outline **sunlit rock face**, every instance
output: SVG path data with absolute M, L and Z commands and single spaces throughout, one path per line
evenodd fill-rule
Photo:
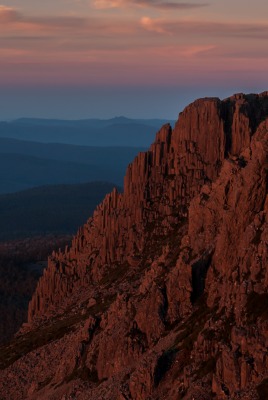
M 268 274 L 267 270 L 268 218 L 267 176 L 268 166 L 268 92 L 258 95 L 238 94 L 223 101 L 216 98 L 200 99 L 189 105 L 180 115 L 173 131 L 169 125 L 162 126 L 148 152 L 139 154 L 127 169 L 123 193 L 113 192 L 106 196 L 93 215 L 74 237 L 71 247 L 52 254 L 30 304 L 28 322 L 9 349 L 1 349 L 10 355 L 1 361 L 0 397 L 4 399 L 60 399 L 64 398 L 117 400 L 180 399 L 264 399 L 267 392 L 268 349 Z

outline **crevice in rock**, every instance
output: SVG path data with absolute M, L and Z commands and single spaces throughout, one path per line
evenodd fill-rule
M 148 347 L 148 342 L 146 334 L 140 330 L 136 321 L 134 321 L 132 327 L 127 335 L 128 336 L 130 337 L 132 344 L 132 349 L 134 350 L 135 345 L 139 345 L 138 346 L 141 350 L 142 353 L 144 353 Z
M 222 103 L 221 110 L 221 117 L 223 120 L 224 125 L 225 141 L 225 146 L 224 157 L 227 158 L 230 151 L 232 147 L 232 127 L 233 119 L 234 107 L 232 101 L 229 99 Z
M 251 136 L 253 136 L 261 122 L 265 120 L 268 114 L 268 102 L 266 97 L 262 97 L 254 95 L 255 94 L 245 95 L 246 101 L 247 99 L 248 104 L 244 106 L 241 110 L 249 119 L 249 123 L 251 131 Z
M 165 322 L 166 324 L 166 319 L 168 308 L 168 299 L 166 289 L 166 287 L 165 286 L 160 289 L 163 296 L 163 302 L 159 309 L 159 315 L 164 324 Z
M 210 253 L 208 254 L 204 254 L 203 257 L 192 265 L 192 284 L 191 303 L 193 304 L 201 297 L 204 292 L 205 286 L 205 281 L 208 269 L 211 263 L 212 258 L 212 254 Z
M 158 358 L 154 373 L 154 383 L 155 387 L 157 387 L 162 379 L 163 379 L 166 373 L 168 372 L 172 365 L 177 352 L 177 349 L 170 349 L 166 351 Z

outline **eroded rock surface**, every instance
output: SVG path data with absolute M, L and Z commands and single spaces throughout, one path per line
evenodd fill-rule
M 268 381 L 268 198 L 267 194 L 268 148 L 268 92 L 258 95 L 236 95 L 223 101 L 216 99 L 200 99 L 188 106 L 180 115 L 174 130 L 168 125 L 162 127 L 148 152 L 139 154 L 127 170 L 123 194 L 114 191 L 107 196 L 73 240 L 71 247 L 51 255 L 48 265 L 29 306 L 28 324 L 24 325 L 17 337 L 10 345 L 0 349 L 1 358 L 0 399 L 105 399 L 109 400 L 190 399 L 267 399 Z

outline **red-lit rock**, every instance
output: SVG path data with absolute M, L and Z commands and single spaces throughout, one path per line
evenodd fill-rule
M 98 206 L 93 216 L 78 232 L 70 248 L 53 254 L 29 306 L 29 324 L 10 348 L 8 353 L 17 355 L 10 366 L 8 361 L 2 362 L 2 376 L 0 380 L 0 397 L 4 399 L 60 399 L 64 398 L 117 400 L 190 399 L 212 399 L 213 395 L 220 399 L 255 399 L 267 389 L 268 347 L 268 245 L 267 187 L 268 155 L 268 94 L 258 95 L 236 95 L 223 101 L 216 99 L 201 99 L 191 104 L 181 113 L 174 130 L 167 124 L 161 129 L 149 151 L 138 155 L 128 169 L 122 195 L 115 190 Z M 22 342 L 25 355 L 20 352 Z

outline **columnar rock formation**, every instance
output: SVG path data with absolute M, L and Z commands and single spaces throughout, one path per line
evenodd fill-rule
M 50 259 L 48 268 L 29 307 L 29 321 L 35 315 L 42 315 L 51 307 L 60 305 L 62 296 L 66 297 L 66 291 L 70 293 L 76 281 L 79 286 L 100 280 L 103 275 L 108 272 L 111 265 L 119 263 L 132 265 L 138 263 L 141 255 L 153 239 L 152 235 L 165 235 L 173 230 L 187 217 L 190 200 L 197 194 L 205 183 L 211 182 L 217 177 L 224 159 L 228 153 L 236 157 L 249 146 L 251 137 L 259 123 L 268 113 L 268 102 L 266 93 L 259 96 L 236 95 L 222 102 L 218 99 L 206 99 L 198 100 L 185 109 L 181 114 L 173 133 L 169 125 L 164 126 L 157 135 L 155 142 L 148 152 L 139 154 L 127 170 L 124 187 L 124 193 L 120 194 L 115 190 L 105 198 L 88 222 L 79 231 L 72 244 L 71 248 L 53 255 Z M 68 275 L 68 280 L 62 279 Z
M 210 399 L 214 396 L 219 399 L 265 399 L 267 394 L 268 344 L 268 293 L 268 215 L 267 179 L 268 161 L 268 92 L 257 95 L 236 95 L 223 101 L 215 98 L 198 100 L 186 108 L 181 115 L 173 131 L 169 125 L 162 127 L 149 151 L 139 154 L 127 170 L 123 193 L 113 192 L 107 196 L 73 240 L 72 246 L 51 256 L 46 270 L 39 283 L 29 307 L 29 322 L 10 348 L 14 363 L 3 363 L 3 376 L 13 376 L 13 386 L 2 385 L 0 397 L 7 398 L 8 389 L 14 398 L 60 399 L 65 394 L 80 399 L 127 399 L 132 400 L 165 399 Z M 28 338 L 35 339 L 33 348 L 29 348 L 22 358 L 18 348 L 22 340 L 25 348 Z M 45 365 L 49 363 L 50 371 L 45 372 Z M 19 383 L 23 376 L 25 383 Z

